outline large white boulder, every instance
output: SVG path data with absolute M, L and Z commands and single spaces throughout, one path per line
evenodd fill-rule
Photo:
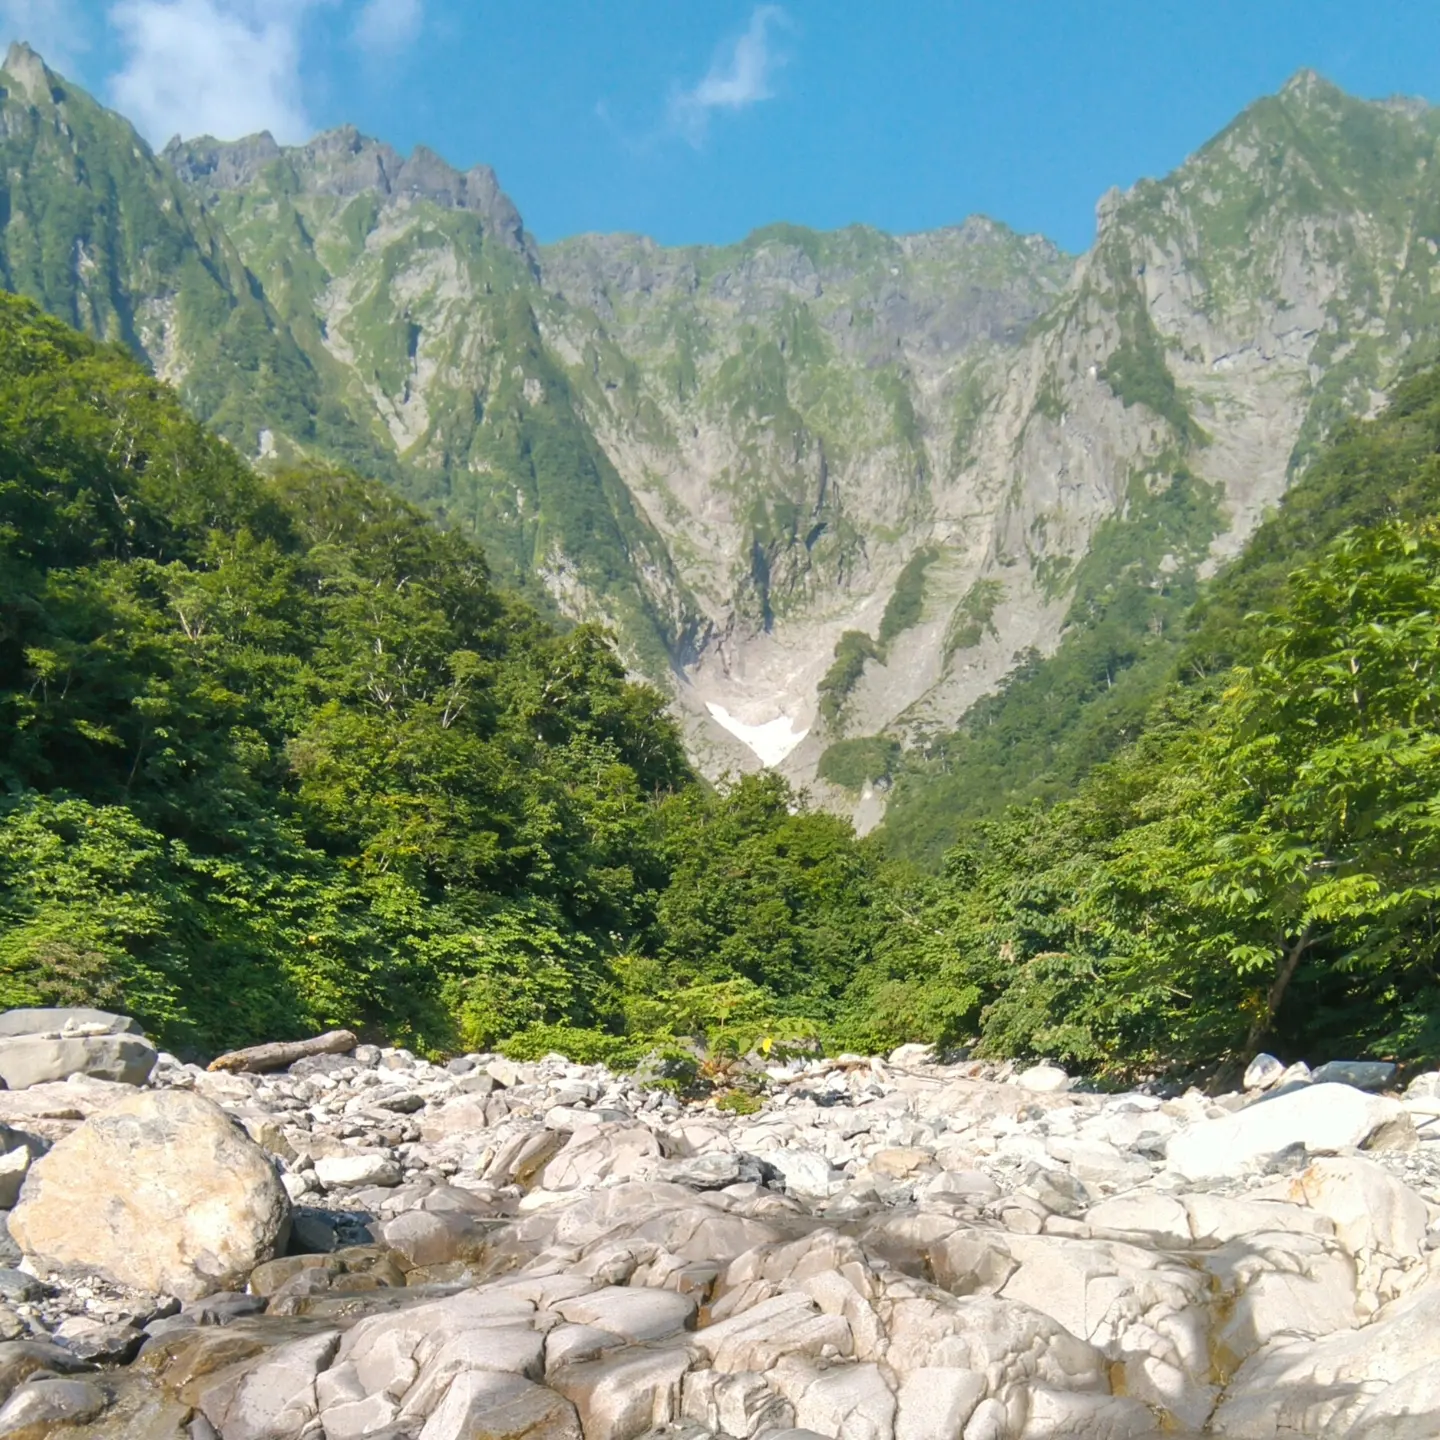
M 1073 1082 L 1064 1070 L 1050 1064 L 1042 1063 L 1024 1070 L 1016 1078 L 1015 1083 L 1022 1088 L 1035 1093 L 1060 1093 L 1068 1090 Z
M 1253 1104 L 1235 1114 L 1197 1124 L 1171 1138 L 1166 1151 L 1168 1168 L 1192 1180 L 1222 1177 L 1241 1173 L 1298 1144 L 1313 1153 L 1331 1153 L 1357 1147 L 1414 1144 L 1415 1132 L 1408 1113 L 1398 1101 L 1365 1093 L 1343 1084 L 1321 1084 Z
M 243 1284 L 251 1269 L 283 1249 L 290 1225 L 289 1199 L 268 1158 L 219 1107 L 192 1092 L 141 1092 L 83 1123 L 32 1166 L 9 1222 L 10 1234 L 39 1269 L 97 1272 L 132 1288 L 190 1299 Z

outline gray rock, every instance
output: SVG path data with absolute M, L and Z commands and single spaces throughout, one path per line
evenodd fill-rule
M 15 1205 L 31 1161 L 31 1156 L 27 1147 L 19 1146 L 0 1156 L 0 1210 L 9 1210 Z
M 759 1177 L 744 1175 L 740 1156 L 726 1152 L 713 1152 L 669 1161 L 657 1167 L 655 1172 L 658 1179 L 704 1191 L 721 1189 L 746 1179 L 754 1179 Z
M 83 1317 L 73 1317 L 61 1323 L 53 1333 L 55 1339 L 82 1360 L 100 1364 L 126 1363 L 134 1357 L 146 1337 L 142 1331 L 132 1324 L 106 1322 Z
M 39 1084 L 63 1080 L 77 1074 L 103 1080 L 139 1086 L 144 1084 L 156 1064 L 157 1052 L 143 1037 L 130 1034 L 103 1034 L 48 1037 L 42 1035 L 24 1034 L 0 1040 L 0 1077 L 10 1090 L 23 1090 Z
M 60 1346 L 41 1340 L 18 1340 L 0 1343 L 0 1402 L 7 1401 L 20 1384 L 40 1373 L 66 1375 L 94 1368 Z
M 286 1070 L 286 1075 L 293 1079 L 299 1079 L 318 1074 L 329 1074 L 350 1069 L 360 1063 L 359 1056 L 361 1050 L 368 1047 L 357 1047 L 354 1052 L 347 1054 L 337 1054 L 331 1053 L 306 1056 L 291 1063 Z
M 89 1381 L 53 1378 L 32 1380 L 15 1391 L 0 1411 L 0 1436 L 23 1433 L 39 1434 L 42 1426 L 78 1424 L 98 1416 L 107 1408 L 108 1400 L 103 1390 Z
M 13 1009 L 0 1013 L 0 1037 L 8 1037 L 62 1033 L 143 1035 L 142 1027 L 133 1018 L 101 1010 L 82 1007 L 68 1008 L 31 1008 Z
M 0 1298 L 10 1303 L 36 1301 L 53 1292 L 50 1288 L 34 1277 L 16 1269 L 6 1267 L 0 1269 Z
M 293 1212 L 289 1253 L 294 1254 L 322 1254 L 353 1245 L 370 1243 L 372 1236 L 364 1214 L 352 1211 L 326 1210 L 311 1206 L 297 1206 Z
M 203 1326 L 223 1326 L 243 1317 L 263 1313 L 266 1306 L 266 1297 L 242 1292 L 219 1292 L 185 1304 L 179 1318 L 188 1324 Z M 146 1330 L 153 1332 L 153 1325 Z
M 387 1153 L 357 1151 L 357 1153 L 319 1157 L 315 1163 L 315 1173 L 321 1184 L 329 1188 L 349 1188 L 365 1186 L 398 1186 L 402 1177 L 401 1169 Z
M 1331 1083 L 1342 1083 L 1367 1092 L 1381 1092 L 1391 1085 L 1399 1069 L 1394 1063 L 1374 1061 L 1350 1061 L 1338 1060 L 1328 1062 L 1312 1072 L 1311 1081 L 1316 1084 Z
M 1273 1056 L 1262 1052 L 1254 1057 L 1246 1069 L 1241 1083 L 1246 1090 L 1267 1089 L 1278 1083 L 1285 1069 L 1283 1063 Z
M 341 1335 L 333 1330 L 298 1339 L 271 1351 L 235 1385 L 222 1380 L 210 1386 L 199 1396 L 199 1407 L 224 1440 L 276 1440 L 280 1437 L 298 1437 L 309 1430 L 319 1415 L 316 1379 L 334 1357 Z

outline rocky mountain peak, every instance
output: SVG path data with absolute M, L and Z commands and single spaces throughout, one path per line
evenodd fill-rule
M 268 132 L 227 143 L 207 136 L 188 141 L 172 140 L 163 155 L 184 182 L 204 192 L 215 193 L 252 189 L 272 165 L 284 161 L 301 193 L 347 198 L 372 192 L 390 199 L 415 198 L 480 216 L 490 234 L 535 264 L 535 250 L 518 210 L 501 188 L 492 168 L 480 164 L 463 173 L 425 146 L 418 146 L 407 158 L 385 143 L 366 136 L 351 124 L 320 133 L 301 146 L 279 146 Z
M 1297 71 L 1283 86 L 1280 93 L 1284 96 L 1308 97 L 1323 89 L 1335 89 L 1313 68 L 1305 67 Z
M 16 41 L 11 44 L 6 55 L 2 73 L 19 87 L 32 102 L 47 102 L 54 98 L 53 93 L 60 81 L 34 49 L 24 41 Z

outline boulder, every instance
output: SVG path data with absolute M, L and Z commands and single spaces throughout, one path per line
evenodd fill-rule
M 693 1358 L 685 1348 L 649 1349 L 632 1348 L 606 1355 L 593 1361 L 562 1367 L 549 1383 L 575 1406 L 586 1440 L 637 1440 L 680 1418 L 683 1386 Z
M 266 1155 L 214 1103 L 187 1091 L 141 1092 L 81 1125 L 32 1166 L 9 1222 L 12 1236 L 37 1267 L 61 1271 L 92 1271 L 135 1289 L 193 1299 L 223 1288 L 240 1288 L 251 1269 L 284 1248 L 290 1225 L 289 1200 Z
M 789 1147 L 757 1153 L 757 1157 L 777 1170 L 783 1178 L 786 1190 L 790 1194 L 807 1198 L 824 1198 L 830 1193 L 832 1182 L 832 1168 L 825 1156 L 813 1150 Z
M 0 1209 L 7 1210 L 15 1205 L 31 1160 L 30 1151 L 26 1146 L 22 1145 L 0 1156 Z
M 1242 1082 L 1244 1090 L 1268 1089 L 1278 1084 L 1285 1071 L 1283 1063 L 1273 1056 L 1262 1052 L 1254 1057 L 1245 1070 Z
M 1378 1092 L 1390 1087 L 1398 1071 L 1397 1065 L 1391 1062 L 1338 1060 L 1326 1063 L 1312 1072 L 1311 1079 L 1314 1084 L 1333 1083 L 1346 1084 L 1367 1092 Z
M 15 1392 L 0 1410 L 0 1435 L 28 1434 L 37 1436 L 50 1433 L 50 1427 L 67 1428 L 93 1418 L 103 1412 L 108 1403 L 107 1395 L 96 1385 L 88 1381 L 58 1378 L 32 1380 Z
M 421 1432 L 425 1440 L 470 1440 L 481 1436 L 489 1440 L 581 1440 L 582 1431 L 573 1405 L 554 1392 L 513 1375 L 477 1371 L 457 1376 L 439 1407 L 430 1416 Z
M 1413 1145 L 1416 1136 L 1409 1115 L 1398 1101 L 1365 1093 L 1345 1084 L 1310 1085 L 1294 1092 L 1258 1103 L 1229 1116 L 1197 1124 L 1171 1138 L 1166 1152 L 1169 1169 L 1192 1180 L 1225 1177 L 1256 1167 L 1293 1146 L 1302 1145 L 1307 1152 L 1323 1153 L 1358 1147 Z
M 1060 1093 L 1068 1090 L 1072 1083 L 1071 1078 L 1061 1068 L 1047 1064 L 1039 1064 L 1020 1073 L 1016 1078 L 1016 1082 L 1021 1088 L 1037 1093 Z
M 141 1025 L 131 1017 L 88 1007 L 15 1008 L 0 1014 L 0 1037 L 54 1034 L 96 1035 L 101 1034 L 144 1034 Z
M 23 1034 L 0 1039 L 0 1078 L 10 1090 L 26 1090 L 30 1087 L 79 1075 L 137 1086 L 144 1085 L 155 1065 L 158 1051 L 140 1035 L 102 1033 L 98 1034 Z
M 905 1067 L 932 1063 L 935 1057 L 934 1045 L 912 1042 L 898 1047 L 891 1052 L 888 1058 L 888 1064 L 897 1067 Z
M 1289 1184 L 1290 1197 L 1331 1220 L 1339 1243 L 1353 1256 L 1373 1251 L 1397 1260 L 1408 1261 L 1420 1259 L 1428 1222 L 1428 1211 L 1421 1197 L 1374 1162 L 1358 1157 L 1334 1157 L 1317 1160 Z

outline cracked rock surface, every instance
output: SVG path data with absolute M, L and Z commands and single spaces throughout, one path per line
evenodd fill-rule
M 1440 1085 L 1431 1075 L 1384 1095 L 1333 1082 L 1221 1096 L 1083 1093 L 1055 1068 L 935 1063 L 925 1049 L 774 1067 L 762 1108 L 748 1116 L 678 1099 L 597 1066 L 472 1055 L 443 1069 L 401 1051 L 362 1046 L 265 1075 L 211 1073 L 162 1055 L 143 1087 L 78 1075 L 0 1094 L 6 1151 L 27 1161 L 0 1278 L 0 1435 L 136 1440 L 406 1440 L 838 1437 L 847 1440 L 1121 1440 L 1180 1435 L 1417 1440 L 1440 1433 Z

